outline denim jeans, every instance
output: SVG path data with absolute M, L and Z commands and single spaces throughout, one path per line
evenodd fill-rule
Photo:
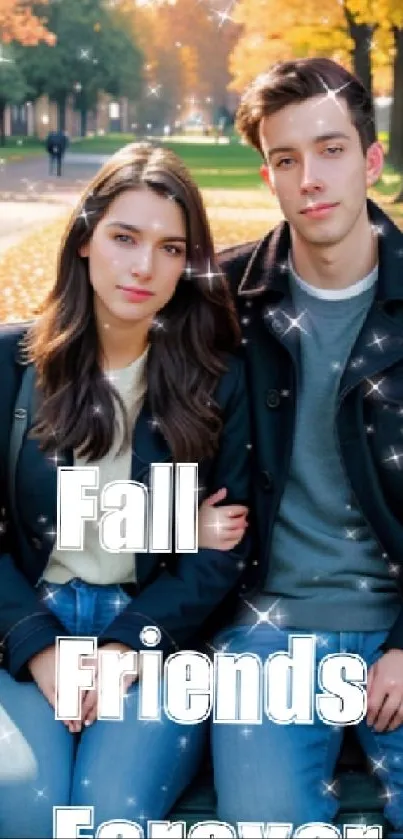
M 94 831 L 103 821 L 123 819 L 136 822 L 145 828 L 147 820 L 158 820 L 166 816 L 179 796 L 192 779 L 202 758 L 206 737 L 206 724 L 182 725 L 173 722 L 162 713 L 159 722 L 137 720 L 138 684 L 132 685 L 125 703 L 124 719 L 116 721 L 98 720 L 79 734 L 71 734 L 62 721 L 55 720 L 54 711 L 35 684 L 17 682 L 4 670 L 0 670 L 0 701 L 20 736 L 30 748 L 37 766 L 34 778 L 2 781 L 0 776 L 0 839 L 45 839 L 52 836 L 52 806 L 94 806 Z M 44 584 L 40 590 L 40 595 L 70 633 L 77 635 L 97 635 L 106 628 L 130 599 L 120 586 L 96 586 L 73 580 L 66 585 Z
M 313 724 L 275 724 L 264 712 L 262 724 L 248 725 L 216 723 L 212 726 L 212 742 L 215 783 L 218 800 L 218 818 L 233 824 L 242 821 L 293 823 L 294 831 L 298 826 L 312 822 L 335 823 L 339 806 L 333 782 L 333 774 L 341 747 L 344 728 L 322 722 L 315 711 Z M 254 653 L 264 662 L 271 653 L 288 650 L 288 635 L 316 635 L 316 666 L 324 656 L 343 652 L 357 654 L 364 660 L 369 668 L 382 654 L 381 648 L 387 632 L 344 633 L 326 632 L 321 633 L 277 628 L 261 624 L 254 626 L 235 626 L 224 631 L 215 640 L 215 646 L 224 648 L 226 653 Z M 365 717 L 356 727 L 357 735 L 374 771 L 383 785 L 382 801 L 385 814 L 395 831 L 389 835 L 403 839 L 403 725 L 391 732 L 379 733 L 368 726 Z M 323 693 L 316 683 L 315 693 Z

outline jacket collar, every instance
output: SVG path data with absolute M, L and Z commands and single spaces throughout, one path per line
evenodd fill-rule
M 289 223 L 283 222 L 257 244 L 246 267 L 238 288 L 239 297 L 252 298 L 267 293 L 278 298 L 289 295 L 288 258 L 291 243 Z M 367 200 L 369 218 L 378 233 L 379 270 L 376 297 L 379 302 L 384 303 L 394 300 L 403 300 L 403 235 L 387 215 L 374 203 L 374 202 Z

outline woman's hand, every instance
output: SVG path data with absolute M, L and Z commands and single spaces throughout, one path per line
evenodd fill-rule
M 226 498 L 227 492 L 226 488 L 222 488 L 204 500 L 199 509 L 198 530 L 199 537 L 198 542 L 200 548 L 211 548 L 224 551 L 234 549 L 243 537 L 247 526 L 247 519 L 248 507 L 241 505 L 230 505 L 217 507 L 213 506 Z
M 75 731 L 80 731 L 82 725 L 87 726 L 91 725 L 97 718 L 98 690 L 98 660 L 92 660 L 87 662 L 95 666 L 94 685 L 95 689 L 89 690 L 83 695 L 81 721 L 76 721 L 79 726 Z M 105 650 L 113 650 L 121 653 L 132 652 L 131 648 L 124 644 L 119 642 L 110 642 L 98 649 L 98 654 Z M 136 681 L 139 676 L 139 669 L 137 673 L 131 673 L 125 674 L 122 684 L 123 694 L 127 692 L 132 683 Z M 139 668 L 140 663 L 138 658 L 137 664 Z
M 33 656 L 29 661 L 27 666 L 36 684 L 50 704 L 55 709 L 56 703 L 56 646 L 52 645 Z
M 56 646 L 53 645 L 38 653 L 30 659 L 27 666 L 32 676 L 38 687 L 53 708 L 56 709 Z M 81 729 L 81 722 L 78 720 L 61 720 L 72 734 Z

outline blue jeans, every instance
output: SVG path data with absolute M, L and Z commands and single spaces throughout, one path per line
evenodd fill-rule
M 202 757 L 206 738 L 206 724 L 180 725 L 168 719 L 163 711 L 159 722 L 137 720 L 138 684 L 131 685 L 125 705 L 124 719 L 117 721 L 97 721 L 79 734 L 71 734 L 62 721 L 55 720 L 54 711 L 35 684 L 17 682 L 4 670 L 0 670 L 0 699 L 4 709 L 33 754 L 37 767 L 35 777 L 27 780 L 0 780 L 0 839 L 45 839 L 52 836 L 52 806 L 94 806 L 94 828 L 109 820 L 125 819 L 139 823 L 145 828 L 147 820 L 160 820 L 168 814 L 176 800 L 195 775 Z M 120 586 L 96 586 L 73 580 L 65 585 L 45 584 L 41 589 L 41 595 L 69 632 L 75 635 L 99 635 L 130 600 Z
M 295 830 L 298 826 L 312 822 L 334 823 L 339 807 L 332 781 L 336 763 L 341 747 L 344 728 L 323 723 L 315 712 L 313 724 L 299 725 L 285 725 L 273 723 L 264 712 L 262 724 L 250 725 L 215 723 L 212 727 L 212 742 L 215 783 L 218 800 L 218 819 L 234 824 L 239 821 L 252 821 L 292 823 Z M 367 663 L 368 669 L 382 654 L 381 647 L 387 632 L 344 633 L 326 632 L 318 633 L 288 629 L 278 629 L 262 624 L 254 626 L 234 626 L 219 634 L 214 643 L 216 647 L 224 646 L 225 653 L 254 653 L 264 662 L 271 653 L 288 650 L 288 635 L 316 634 L 316 666 L 324 656 L 344 652 L 357 654 Z M 365 717 L 356 727 L 358 738 L 385 789 L 383 799 L 385 815 L 396 832 L 389 835 L 401 839 L 403 835 L 403 725 L 393 732 L 379 733 L 368 727 Z M 316 684 L 316 692 L 323 693 Z

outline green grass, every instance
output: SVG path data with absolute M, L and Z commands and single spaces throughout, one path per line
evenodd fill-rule
M 259 171 L 261 160 L 259 155 L 252 149 L 239 143 L 238 139 L 232 134 L 230 144 L 209 144 L 193 142 L 167 142 L 166 145 L 178 154 L 189 168 L 198 184 L 202 188 L 231 189 L 258 189 L 262 187 Z M 136 139 L 132 133 L 128 134 L 113 133 L 107 135 L 72 139 L 69 151 L 73 153 L 99 154 L 110 155 L 126 144 Z M 25 138 L 7 138 L 5 147 L 0 147 L 0 158 L 8 160 L 19 159 L 44 152 L 44 144 L 36 139 L 23 137 Z M 390 165 L 386 164 L 382 177 L 373 191 L 375 198 L 390 200 L 399 190 L 401 177 Z M 385 132 L 379 137 L 387 150 L 388 136 Z
M 4 146 L 0 146 L 0 159 L 8 160 L 19 160 L 44 153 L 44 143 L 33 137 L 7 137 Z
M 201 188 L 247 189 L 259 187 L 261 183 L 259 174 L 260 156 L 252 149 L 242 145 L 233 138 L 229 144 L 212 144 L 180 142 L 163 142 L 166 146 L 178 154 L 189 168 Z M 111 154 L 127 143 L 136 139 L 130 134 L 112 134 L 101 137 L 97 137 L 75 140 L 70 149 L 74 153 L 86 153 Z
M 392 166 L 386 163 L 381 177 L 379 181 L 376 185 L 375 190 L 380 196 L 387 198 L 393 198 L 399 191 L 402 180 L 402 176 L 394 170 Z

